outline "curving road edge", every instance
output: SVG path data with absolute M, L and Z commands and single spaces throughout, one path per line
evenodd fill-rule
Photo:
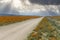
M 40 17 L 42 18 L 37 18 L 28 20 L 21 22 L 9 25 L 1 27 L 0 28 L 0 40 L 27 40 L 27 36 L 31 33 L 34 28 L 36 28 L 36 26 L 37 26 L 40 21 L 41 23 L 41 20 L 45 17 Z

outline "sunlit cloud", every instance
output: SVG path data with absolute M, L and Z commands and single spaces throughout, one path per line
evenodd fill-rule
M 15 8 L 19 8 L 19 7 L 21 4 L 19 0 L 11 0 L 12 2 L 12 6 L 17 7 Z
M 10 0 L 0 0 L 0 3 L 6 3 L 12 1 Z
M 2 10 L 2 12 L 4 12 L 6 8 L 9 8 L 9 10 L 6 11 L 6 12 L 9 11 L 11 14 L 14 14 L 16 10 L 17 12 L 16 14 L 21 14 L 22 13 L 22 14 L 29 14 L 29 15 L 31 14 L 34 15 L 34 13 L 39 15 L 45 12 L 45 14 L 43 14 L 44 15 L 46 14 L 47 15 L 47 13 L 50 14 L 49 12 L 53 12 L 57 14 L 60 14 L 60 9 L 59 8 L 60 6 L 59 5 L 39 5 L 39 4 L 33 4 L 29 2 L 29 0 L 2 0 L 2 1 L 0 1 L 0 4 L 2 4 L 3 3 L 3 5 L 0 6 L 0 12 Z M 9 5 L 8 7 L 7 5 Z M 18 13 L 18 12 L 20 12 Z M 8 13 L 8 14 L 10 14 Z M 14 11 L 13 10 L 14 10 Z M 40 13 L 39 13 L 40 12 Z

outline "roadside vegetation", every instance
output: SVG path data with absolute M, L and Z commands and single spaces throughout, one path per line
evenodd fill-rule
M 53 18 L 49 17 L 45 17 L 39 24 L 32 32 L 28 37 L 27 40 L 60 40 L 60 19 L 59 21 L 60 18 L 56 17 L 51 17 Z

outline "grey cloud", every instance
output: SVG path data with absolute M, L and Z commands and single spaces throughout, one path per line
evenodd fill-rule
M 18 12 L 17 10 L 13 9 L 11 9 L 11 4 L 9 4 L 11 3 L 7 4 L 4 6 L 2 6 L 4 7 L 0 9 L 0 16 L 3 15 L 1 16 L 7 15 L 11 15 L 9 16 L 14 15 L 21 15 L 19 16 L 23 15 L 26 16 L 24 15 L 35 16 L 56 16 L 60 15 L 60 12 L 59 14 L 55 12 L 49 10 L 37 12 L 30 12 L 32 11 L 28 12 Z M 57 7 L 60 8 L 60 6 Z M 44 5 L 44 7 L 45 7 L 45 6 Z M 47 9 L 47 8 L 46 7 L 46 9 Z M 59 10 L 60 10 L 60 9 L 59 8 Z M 20 10 L 19 9 L 19 11 L 20 11 Z
M 29 0 L 31 3 L 36 4 L 48 5 L 60 5 L 60 0 Z

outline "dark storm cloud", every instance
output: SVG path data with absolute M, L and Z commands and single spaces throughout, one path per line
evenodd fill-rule
M 48 5 L 60 5 L 60 0 L 29 0 L 31 3 L 36 4 Z

